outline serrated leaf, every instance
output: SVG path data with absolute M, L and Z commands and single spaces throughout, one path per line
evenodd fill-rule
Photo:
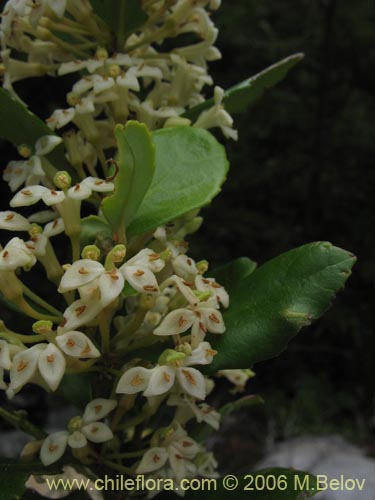
M 142 7 L 140 0 L 91 0 L 94 11 L 103 21 L 105 21 L 111 30 L 117 37 L 117 45 L 119 49 L 123 50 L 123 46 L 125 41 L 128 36 L 142 26 L 148 18 Z
M 208 204 L 218 193 L 222 184 L 225 180 L 229 165 L 223 146 L 206 130 L 187 127 L 175 127 L 163 129 L 153 132 L 152 137 L 155 147 L 155 174 L 151 185 L 134 219 L 127 230 L 129 235 L 145 233 L 190 211 Z
M 40 137 L 53 134 L 53 131 L 41 120 L 27 109 L 23 104 L 8 93 L 5 89 L 0 88 L 0 137 L 12 143 L 17 146 L 22 144 L 26 144 L 32 147 Z M 62 170 L 66 170 L 72 173 L 72 170 L 64 155 L 64 146 L 61 144 L 46 156 L 55 168 Z
M 125 127 L 121 125 L 116 125 L 115 130 L 115 135 L 117 140 L 119 153 L 118 164 L 119 169 L 114 181 L 115 185 L 115 193 L 106 197 L 102 203 L 102 212 L 112 228 L 114 233 L 121 235 L 125 228 L 132 222 L 151 184 L 154 175 L 155 167 L 155 153 L 150 133 L 145 125 L 134 121 L 128 121 Z
M 39 462 L 31 462 L 21 461 L 20 459 L 4 458 L 0 458 L 0 500 L 19 500 L 24 499 L 25 483 L 31 474 L 43 474 L 54 469 L 50 467 L 48 469 Z M 55 467 L 55 474 L 60 472 L 59 468 Z
M 206 373 L 214 373 L 220 369 L 247 368 L 258 362 L 278 355 L 301 328 L 308 325 L 314 320 L 318 319 L 329 307 L 337 292 L 342 289 L 351 272 L 356 259 L 352 254 L 325 242 L 317 242 L 302 246 L 281 255 L 263 265 L 233 287 L 229 283 L 228 290 L 230 295 L 231 305 L 224 315 L 226 330 L 223 335 L 210 337 L 211 344 L 218 352 Z
M 61 381 L 59 387 L 58 392 L 64 399 L 72 404 L 79 409 L 83 410 L 87 404 L 91 401 L 92 397 L 92 393 L 89 373 L 79 373 L 75 374 L 65 374 Z
M 267 89 L 272 87 L 281 81 L 286 75 L 289 70 L 298 62 L 303 59 L 304 55 L 300 53 L 289 56 L 262 71 L 254 76 L 247 79 L 237 84 L 225 91 L 223 102 L 226 110 L 230 113 L 234 114 L 238 113 L 245 112 L 247 107 L 253 102 L 259 99 Z M 195 121 L 201 112 L 212 107 L 215 99 L 211 98 L 185 112 L 183 116 Z
M 229 485 L 234 485 L 236 480 L 233 475 L 228 482 L 227 477 L 216 479 L 216 488 L 209 488 L 186 495 L 187 500 L 246 500 L 300 500 L 312 497 L 317 493 L 317 485 L 316 478 L 309 473 L 290 469 L 276 468 L 270 468 L 249 473 L 242 476 L 237 476 L 237 486 L 231 490 Z

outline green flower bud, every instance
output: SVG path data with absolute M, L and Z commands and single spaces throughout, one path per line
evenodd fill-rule
M 52 321 L 46 320 L 40 320 L 35 322 L 34 322 L 32 326 L 32 329 L 35 334 L 47 334 L 51 332 L 53 328 L 53 324 Z
M 99 47 L 96 52 L 95 55 L 96 58 L 102 60 L 107 59 L 108 57 L 108 52 L 105 48 L 101 47 Z
M 115 78 L 116 77 L 120 75 L 121 71 L 121 70 L 120 66 L 116 64 L 112 64 L 108 69 L 108 72 L 110 76 Z
M 186 358 L 186 354 L 182 352 L 177 352 L 176 350 L 172 349 L 166 349 L 160 356 L 158 360 L 158 364 L 161 365 L 167 365 L 176 366 L 180 365 L 182 361 Z
M 72 179 L 68 172 L 64 171 L 58 171 L 55 175 L 53 181 L 56 187 L 63 190 L 70 188 Z
M 203 261 L 199 261 L 196 265 L 198 272 L 202 275 L 208 271 L 209 265 L 208 261 L 206 260 L 201 260 Z
M 31 239 L 36 238 L 43 232 L 43 228 L 37 224 L 36 223 L 32 223 L 30 228 L 29 230 L 29 234 Z
M 82 426 L 82 418 L 79 416 L 75 416 L 69 421 L 68 426 L 68 431 L 72 433 L 73 432 L 79 430 Z
M 26 144 L 22 144 L 18 146 L 18 153 L 24 158 L 28 158 L 31 156 L 32 152 L 32 150 L 30 146 Z
M 164 125 L 165 129 L 167 127 L 186 126 L 190 126 L 191 124 L 191 120 L 181 117 L 172 117 L 167 119 Z
M 203 302 L 209 299 L 212 295 L 210 291 L 201 292 L 196 290 L 195 292 L 194 290 L 194 295 L 198 298 L 200 302 Z
M 84 259 L 88 259 L 92 260 L 97 261 L 99 260 L 101 251 L 100 250 L 96 245 L 87 245 L 82 249 L 81 256 Z
M 66 100 L 69 106 L 73 106 L 74 107 L 81 103 L 81 99 L 80 95 L 76 94 L 73 92 L 69 92 L 66 97 Z
M 191 356 L 192 352 L 192 348 L 190 344 L 186 342 L 183 343 L 175 347 L 175 349 L 177 352 L 181 352 L 185 354 L 185 356 Z

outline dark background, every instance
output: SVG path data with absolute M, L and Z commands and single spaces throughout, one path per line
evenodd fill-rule
M 213 15 L 220 29 L 218 44 L 224 58 L 210 66 L 215 82 L 225 88 L 258 72 L 276 61 L 296 52 L 305 52 L 305 57 L 278 86 L 268 91 L 260 101 L 235 120 L 241 136 L 239 142 L 226 142 L 232 170 L 221 194 L 204 212 L 205 225 L 192 239 L 191 254 L 198 259 L 207 258 L 214 266 L 244 255 L 260 263 L 294 247 L 315 240 L 327 240 L 356 254 L 358 262 L 344 292 L 338 295 L 333 308 L 323 319 L 300 334 L 281 357 L 256 366 L 257 377 L 249 383 L 247 392 L 261 394 L 266 400 L 266 404 L 241 416 L 239 421 L 245 424 L 227 429 L 227 460 L 232 460 L 231 450 L 242 450 L 248 461 L 259 457 L 266 441 L 275 441 L 307 433 L 339 433 L 369 450 L 374 424 L 372 394 L 374 376 L 372 372 L 373 350 L 371 293 L 374 274 L 371 205 L 374 183 L 373 158 L 374 135 L 370 118 L 374 105 L 370 92 L 374 88 L 373 13 L 371 2 L 364 0 L 285 0 L 278 2 L 267 0 L 224 0 L 222 8 Z M 33 102 L 32 109 L 44 117 L 48 116 L 53 102 L 63 105 L 60 83 L 52 79 L 38 79 L 28 84 L 28 102 Z M 1 143 L 1 164 L 15 157 L 13 148 Z M 36 420 L 43 420 L 43 406 L 37 404 Z M 8 193 L 2 199 L 6 210 Z

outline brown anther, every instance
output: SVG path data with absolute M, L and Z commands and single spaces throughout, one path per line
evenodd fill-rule
M 154 454 L 153 459 L 154 463 L 158 463 L 160 460 L 160 456 L 158 454 Z
M 47 359 L 48 363 L 53 363 L 55 359 L 55 357 L 52 353 L 51 355 L 48 355 L 46 359 Z
M 183 447 L 189 447 L 193 445 L 194 444 L 190 441 L 183 441 L 182 443 Z
M 192 260 L 191 259 L 187 259 L 187 262 L 190 267 L 192 264 Z
M 93 183 L 96 185 L 101 185 L 105 182 L 102 180 L 98 180 Z
M 207 333 L 207 329 L 203 323 L 201 322 L 199 322 L 199 326 L 201 330 L 205 333 Z
M 69 338 L 66 343 L 66 346 L 70 348 L 74 347 L 75 346 L 75 342 L 74 341 L 72 338 Z
M 184 325 L 187 321 L 187 319 L 186 321 L 182 315 L 179 319 L 178 323 L 180 327 L 183 327 Z
M 190 384 L 195 385 L 196 385 L 196 380 L 191 374 L 191 373 L 185 370 L 182 370 L 182 372 L 185 377 Z
M 32 194 L 33 193 L 29 190 L 22 190 L 21 193 L 26 196 L 31 196 Z
M 138 374 L 136 374 L 132 379 L 130 383 L 133 386 L 137 386 L 143 383 L 143 378 Z
M 74 191 L 78 191 L 80 188 L 81 187 L 79 183 L 78 183 L 74 186 L 73 190 L 74 188 Z
M 78 272 L 80 273 L 78 274 L 84 275 L 89 274 L 89 270 L 88 272 L 84 267 L 81 267 Z
M 94 409 L 95 413 L 97 414 L 102 410 L 102 406 L 103 405 L 99 404 L 95 406 Z
M 91 348 L 88 342 L 86 342 L 85 348 L 82 350 L 81 355 L 88 354 L 91 350 Z
M 189 288 L 193 287 L 193 284 L 185 281 L 183 281 L 183 284 L 186 286 L 191 287 Z
M 51 454 L 52 453 L 58 449 L 58 445 L 53 444 L 51 443 L 48 448 L 48 450 Z
M 152 253 L 154 254 L 150 254 L 149 257 L 149 261 L 155 261 L 159 259 L 160 258 L 160 254 L 156 253 Z
M 133 273 L 134 276 L 139 277 L 145 274 L 144 271 L 138 269 L 137 271 Z
M 98 430 L 99 429 L 97 425 L 93 425 L 91 428 L 91 431 L 92 433 L 96 433 Z
M 220 319 L 214 314 L 216 313 L 212 313 L 209 317 L 209 319 L 218 324 L 220 324 Z
M 211 286 L 215 288 L 221 288 L 223 287 L 219 284 L 215 282 L 211 283 Z
M 54 196 L 58 194 L 57 191 L 53 190 L 50 190 L 50 194 Z
M 2 258 L 7 258 L 9 254 L 10 253 L 6 250 L 4 251 L 2 256 L 4 257 Z
M 60 325 L 58 326 L 63 327 L 66 325 L 67 321 L 68 320 L 64 317 Z
M 8 214 L 5 218 L 5 221 L 10 221 L 14 218 L 15 214 L 11 213 L 12 214 Z
M 58 224 L 58 219 L 57 219 L 53 222 L 52 227 L 52 228 L 56 228 L 56 227 Z
M 214 356 L 216 355 L 218 351 L 211 349 L 206 349 L 206 355 L 210 356 Z
M 87 307 L 85 306 L 81 306 L 76 309 L 75 310 L 76 316 L 78 317 L 85 311 Z
M 18 373 L 19 372 L 20 372 L 25 369 L 28 365 L 27 361 L 21 360 L 18 365 L 16 369 Z
M 163 372 L 163 377 L 164 379 L 167 383 L 170 382 L 171 378 L 170 375 L 165 372 Z
M 142 288 L 146 291 L 149 292 L 157 291 L 157 288 L 155 286 L 151 285 L 146 285 Z
M 183 459 L 184 457 L 179 454 L 175 454 L 175 457 L 178 459 Z

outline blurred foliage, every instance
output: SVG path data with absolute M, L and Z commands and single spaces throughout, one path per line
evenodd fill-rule
M 258 377 L 249 385 L 269 401 L 258 417 L 272 420 L 276 439 L 303 432 L 340 432 L 364 442 L 369 441 L 372 409 L 373 351 L 371 291 L 374 277 L 372 212 L 371 198 L 374 185 L 373 152 L 374 138 L 370 120 L 375 105 L 370 93 L 374 86 L 374 72 L 370 73 L 373 36 L 371 5 L 365 0 L 353 3 L 348 0 L 285 0 L 281 2 L 244 0 L 233 3 L 225 0 L 216 18 L 220 31 L 218 44 L 223 54 L 223 60 L 213 65 L 214 80 L 225 88 L 292 53 L 303 51 L 306 58 L 292 70 L 284 81 L 270 91 L 244 114 L 235 118 L 240 137 L 238 143 L 228 143 L 231 172 L 221 194 L 204 212 L 205 224 L 193 240 L 192 249 L 196 257 L 204 255 L 215 265 L 245 255 L 261 263 L 293 247 L 315 240 L 327 240 L 356 254 L 359 260 L 344 292 L 327 315 L 292 342 L 288 351 L 278 358 L 257 366 Z

